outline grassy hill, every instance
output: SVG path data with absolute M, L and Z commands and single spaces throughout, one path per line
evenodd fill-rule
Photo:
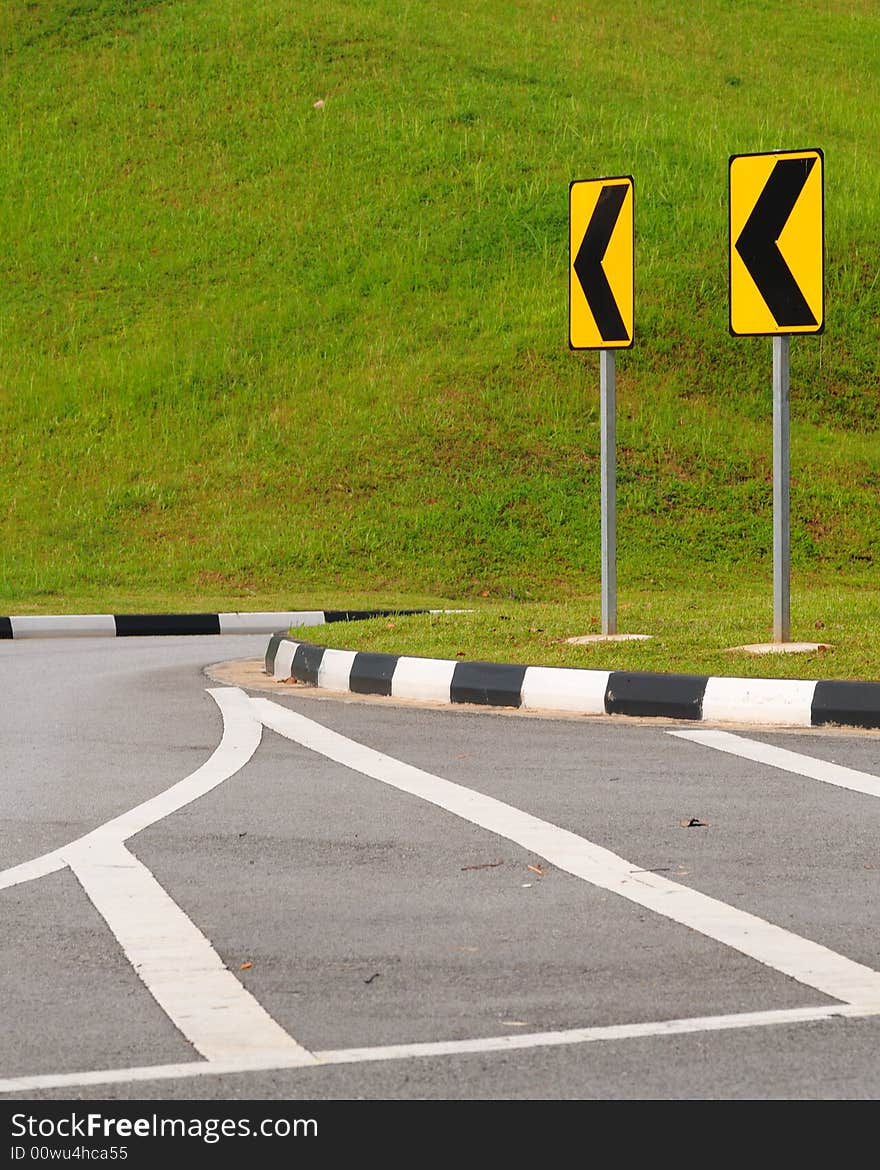
M 318 6 L 266 0 L 6 0 L 0 11 L 0 505 L 0 611 L 295 607 L 364 602 L 592 601 L 600 584 L 598 355 L 567 349 L 568 183 L 577 178 L 632 173 L 636 186 L 636 345 L 618 356 L 618 587 L 660 600 L 685 588 L 710 599 L 742 585 L 769 599 L 772 524 L 771 341 L 729 336 L 728 327 L 727 167 L 731 153 L 819 147 L 825 152 L 826 333 L 791 341 L 792 588 L 876 591 L 880 470 L 878 331 L 880 316 L 880 10 L 874 1 L 640 0 L 624 5 L 495 0 L 466 5 L 410 0 L 327 0 Z

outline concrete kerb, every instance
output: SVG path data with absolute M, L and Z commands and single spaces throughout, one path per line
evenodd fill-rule
M 329 691 L 456 704 L 468 704 L 592 715 L 617 715 L 788 727 L 838 726 L 865 729 L 880 729 L 880 682 L 741 678 L 506 664 L 478 661 L 432 659 L 335 649 L 296 640 L 283 631 L 272 634 L 265 655 L 265 673 L 276 682 L 294 681 Z
M 171 635 L 272 634 L 280 628 L 321 625 L 332 622 L 439 612 L 425 609 L 376 609 L 372 610 L 321 610 L 278 612 L 227 612 L 205 613 L 55 615 L 0 616 L 0 639 L 55 637 L 119 637 Z
M 385 608 L 381 609 L 248 612 L 0 616 L 0 639 L 68 637 L 123 637 L 169 635 L 270 634 L 264 671 L 276 681 L 294 680 L 330 691 L 457 704 L 469 704 L 589 715 L 623 715 L 792 727 L 838 726 L 865 729 L 880 729 L 880 682 L 744 678 L 600 670 L 425 658 L 332 649 L 291 639 L 286 629 L 370 618 L 467 611 Z

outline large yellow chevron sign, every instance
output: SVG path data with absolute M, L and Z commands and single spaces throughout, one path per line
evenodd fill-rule
M 822 332 L 824 326 L 824 158 L 821 149 L 787 152 L 781 151 L 733 156 L 729 159 L 730 299 L 730 332 L 735 335 L 767 335 Z
M 570 230 L 569 302 L 569 344 L 571 349 L 597 349 L 630 347 L 633 343 L 634 329 L 634 190 L 632 176 L 573 181 L 569 188 Z

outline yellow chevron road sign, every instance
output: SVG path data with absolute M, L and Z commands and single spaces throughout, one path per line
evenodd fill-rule
M 632 346 L 634 333 L 634 184 L 631 176 L 572 181 L 569 190 L 570 261 L 569 270 L 569 345 L 572 350 L 587 349 L 625 348 Z
M 824 326 L 824 157 L 821 149 L 786 152 L 781 151 L 732 156 L 729 161 L 729 272 L 730 332 L 734 335 L 769 335 L 822 332 Z

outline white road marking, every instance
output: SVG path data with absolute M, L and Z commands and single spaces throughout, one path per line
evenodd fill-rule
M 0 873 L 0 890 L 70 866 L 158 1003 L 205 1059 L 181 1063 L 0 1079 L 0 1094 L 331 1065 L 493 1052 L 880 1015 L 880 974 L 816 944 L 654 874 L 637 870 L 622 858 L 578 836 L 506 804 L 379 753 L 265 699 L 251 699 L 237 687 L 208 689 L 224 716 L 223 738 L 208 761 L 178 785 L 59 849 Z M 263 725 L 354 770 L 419 797 L 524 846 L 572 874 L 684 924 L 837 999 L 842 1004 L 517 1035 L 309 1052 L 282 1029 L 225 967 L 211 945 L 124 844 L 128 838 L 211 790 L 246 764 L 260 743 Z M 821 780 L 880 796 L 880 779 L 720 732 L 680 731 L 669 733 Z
M 562 1030 L 550 1032 L 346 1049 L 315 1051 L 309 1069 L 335 1065 L 515 1051 L 590 1043 L 667 1037 L 686 1034 L 789 1025 L 843 1018 L 850 1019 L 865 1018 L 880 1014 L 880 1009 L 848 1005 L 821 1006 Z M 302 1068 L 303 1064 L 295 1056 L 268 1055 L 251 1057 L 63 1073 L 29 1075 L 0 1079 L 0 1094 L 13 1093 L 19 1094 L 52 1089 L 85 1088 L 101 1085 L 122 1084 Z
M 221 742 L 206 762 L 192 774 L 163 792 L 68 844 L 43 855 L 0 872 L 0 889 L 41 877 L 65 867 L 71 850 L 97 839 L 122 842 L 200 797 L 240 770 L 251 758 L 259 745 L 263 728 L 251 711 L 247 695 L 238 688 L 221 687 L 208 690 L 220 709 L 223 721 Z
M 844 788 L 874 796 L 880 796 L 880 778 L 863 772 L 726 732 L 714 730 L 675 730 L 668 734 L 782 770 Z
M 151 872 L 121 843 L 95 837 L 70 852 L 69 863 L 85 891 L 114 934 L 136 972 L 164 1012 L 201 1055 L 209 1061 L 259 1055 L 285 1056 L 287 1063 L 313 1063 L 315 1059 L 275 1022 L 225 965 L 210 943 L 155 879 Z
M 541 1033 L 519 1034 L 464 1040 L 432 1042 L 343 1050 L 318 1051 L 314 1053 L 319 1065 L 392 1060 L 426 1056 L 442 1056 L 551 1047 L 595 1042 L 662 1037 L 698 1032 L 720 1031 L 818 1021 L 839 1017 L 858 1018 L 880 1014 L 880 1007 L 868 1008 L 852 1005 L 835 1005 L 824 1007 L 788 1009 L 661 1021 L 580 1028 Z
M 260 698 L 250 700 L 261 721 L 274 731 L 349 768 L 418 797 L 520 845 L 567 872 L 702 933 L 806 985 L 843 1002 L 880 1008 L 880 973 L 818 944 L 657 874 L 637 870 L 631 862 L 575 834 L 500 801 L 404 763 L 339 734 L 272 701 Z
M 272 1060 L 283 1058 L 285 1065 L 313 1063 L 315 1059 L 272 1019 L 226 966 L 211 944 L 153 877 L 152 873 L 124 847 L 127 839 L 207 793 L 242 768 L 250 760 L 262 739 L 262 725 L 254 715 L 246 693 L 237 688 L 209 689 L 223 716 L 223 732 L 219 746 L 200 768 L 171 788 L 59 849 L 0 873 L 0 889 L 38 878 L 69 866 L 117 939 L 141 980 L 174 1024 L 200 1054 L 210 1061 L 247 1055 Z

